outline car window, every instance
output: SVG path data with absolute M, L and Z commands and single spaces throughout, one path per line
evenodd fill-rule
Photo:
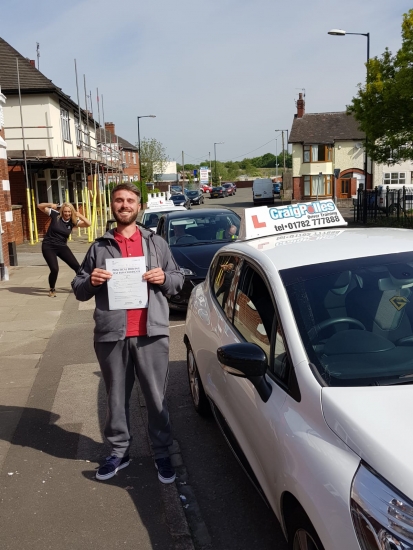
M 232 316 L 234 300 L 233 299 L 239 276 L 239 271 L 237 268 L 240 263 L 240 257 L 233 255 L 223 255 L 218 258 L 214 271 L 213 288 L 213 292 L 219 304 L 230 321 L 232 322 Z
M 235 327 L 247 341 L 259 345 L 267 355 L 267 359 L 270 360 L 271 336 L 272 326 L 275 316 L 275 312 L 272 300 L 267 287 L 264 281 L 258 273 L 248 265 L 246 265 L 241 276 L 241 281 L 236 294 L 233 323 Z
M 288 295 L 301 337 L 310 360 L 328 386 L 360 386 L 389 385 L 412 383 L 413 375 L 412 345 L 413 339 L 413 254 L 409 252 L 350 259 L 284 270 L 280 273 Z
M 240 224 L 240 219 L 234 212 L 221 212 L 214 208 L 214 212 L 206 214 L 201 210 L 190 214 L 182 213 L 182 216 L 175 216 L 168 221 L 168 229 L 167 231 L 169 244 L 173 246 L 177 244 L 182 245 L 190 244 L 189 237 L 192 237 L 191 242 L 201 242 L 205 243 L 221 241 L 229 241 L 236 240 L 239 232 Z M 184 235 L 188 236 L 184 239 Z

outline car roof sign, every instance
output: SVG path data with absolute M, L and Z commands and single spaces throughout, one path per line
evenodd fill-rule
M 332 200 L 319 200 L 303 203 L 298 203 L 269 208 L 265 206 L 245 209 L 240 231 L 240 238 L 245 239 L 251 239 L 266 236 L 306 230 L 327 228 L 347 225 L 337 207 Z

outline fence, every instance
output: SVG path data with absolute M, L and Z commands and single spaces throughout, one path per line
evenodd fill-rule
M 372 190 L 366 190 L 360 187 L 357 192 L 357 196 L 353 199 L 354 209 L 354 221 L 360 223 L 386 226 L 413 227 L 413 188 L 404 186 L 397 189 L 378 187 Z

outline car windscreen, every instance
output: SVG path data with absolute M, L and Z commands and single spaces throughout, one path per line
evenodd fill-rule
M 199 214 L 184 215 L 181 217 L 175 217 L 167 221 L 167 237 L 168 243 L 172 246 L 184 246 L 206 244 L 213 242 L 222 241 L 232 242 L 238 238 L 240 226 L 240 219 L 234 212 L 217 212 L 206 214 L 199 210 Z
M 152 227 L 156 226 L 161 216 L 174 210 L 171 210 L 173 209 L 170 210 L 154 211 L 149 212 L 147 211 L 143 214 L 141 223 L 146 226 Z
M 200 194 L 199 193 L 198 191 L 187 191 L 187 193 L 186 193 L 188 197 L 193 198 L 191 197 L 196 197 Z
M 182 194 L 176 194 L 171 196 L 171 200 L 176 201 L 185 201 L 186 199 L 186 197 Z
M 368 257 L 311 265 L 279 271 L 285 286 L 302 340 L 310 361 L 328 386 L 354 386 L 408 384 L 413 383 L 413 252 Z
M 213 187 L 213 191 L 219 191 L 223 189 L 223 188 L 222 186 L 218 186 L 214 188 Z

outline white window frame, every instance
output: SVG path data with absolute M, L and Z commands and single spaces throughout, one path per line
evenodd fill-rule
M 133 162 L 133 164 L 136 165 L 136 154 L 134 151 L 132 154 Z
M 59 198 L 59 205 L 66 201 L 65 193 L 67 186 L 67 175 L 66 170 L 54 168 L 44 170 L 44 177 L 39 178 L 37 173 L 35 179 L 35 190 L 37 203 L 39 203 L 38 186 L 38 179 L 42 181 L 46 181 L 47 194 L 48 202 L 53 202 L 52 186 L 51 181 L 51 170 L 55 170 L 59 173 L 57 179 L 59 182 L 58 186 Z M 64 191 L 60 182 L 60 181 L 62 178 L 64 181 Z M 56 182 L 56 177 L 52 179 Z
M 61 125 L 62 133 L 62 138 L 64 141 L 71 142 L 70 127 L 70 117 L 69 113 L 66 109 L 62 108 L 60 110 Z
M 396 185 L 404 185 L 412 183 L 407 181 L 409 172 L 405 171 L 403 172 L 384 172 L 383 175 L 383 185 L 387 187 L 387 186 Z M 410 179 L 411 181 L 411 177 L 410 175 Z

